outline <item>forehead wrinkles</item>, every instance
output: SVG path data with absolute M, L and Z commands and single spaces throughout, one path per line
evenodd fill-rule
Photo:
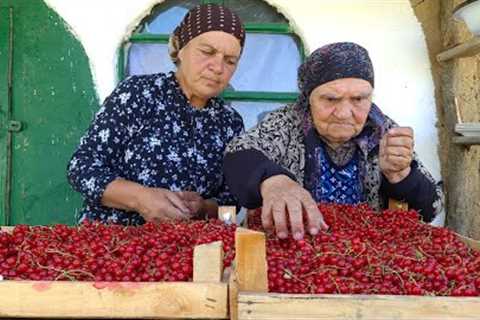
M 238 58 L 240 54 L 240 45 L 237 39 L 232 37 L 232 39 L 228 38 L 216 39 L 205 38 L 199 39 L 198 45 L 204 47 L 209 47 L 215 50 L 215 51 L 223 53 L 225 55 Z
M 318 92 L 321 95 L 332 95 L 346 97 L 368 96 L 372 94 L 372 89 L 362 85 L 360 86 L 338 85 L 332 85 L 321 88 Z

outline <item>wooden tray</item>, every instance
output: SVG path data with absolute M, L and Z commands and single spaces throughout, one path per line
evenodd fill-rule
M 0 318 L 121 318 L 136 319 L 140 318 L 159 319 L 228 319 L 228 282 L 221 282 L 223 270 L 223 253 L 221 241 L 206 245 L 196 246 L 194 253 L 194 282 L 119 282 L 15 281 L 6 280 L 0 281 Z M 12 229 L 4 227 L 0 230 L 7 231 Z
M 267 267 L 265 250 L 265 234 L 240 228 L 237 229 L 236 240 L 236 268 L 230 282 L 230 303 L 231 319 L 253 319 L 257 320 L 278 319 L 371 320 L 439 320 L 480 319 L 480 297 L 440 297 L 418 296 L 368 295 L 314 294 L 288 294 L 268 293 Z M 470 247 L 480 250 L 480 242 L 475 240 L 460 236 Z

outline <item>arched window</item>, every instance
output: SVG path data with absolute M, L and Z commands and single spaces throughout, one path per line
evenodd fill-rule
M 245 24 L 247 35 L 244 49 L 238 68 L 226 90 L 222 94 L 223 98 L 230 103 L 243 117 L 247 129 L 253 126 L 267 113 L 286 103 L 294 101 L 297 96 L 297 69 L 304 57 L 303 45 L 299 39 L 292 31 L 286 18 L 269 5 L 261 0 L 227 0 L 221 1 L 177 0 L 167 0 L 154 8 L 149 16 L 145 18 L 122 48 L 120 58 L 119 78 L 123 80 L 124 76 L 162 72 L 166 72 L 176 69 L 168 54 L 168 43 L 169 35 L 181 21 L 189 9 L 201 3 L 218 3 L 228 7 L 237 13 Z

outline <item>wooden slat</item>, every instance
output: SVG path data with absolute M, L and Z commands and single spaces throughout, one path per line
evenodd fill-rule
M 479 136 L 480 134 L 480 123 L 474 122 L 469 122 L 465 123 L 457 123 L 455 126 L 455 132 L 462 135 L 467 136 L 471 135 L 475 136 Z
M 404 202 L 391 198 L 389 198 L 388 208 L 392 210 L 408 210 L 408 203 Z
M 250 319 L 255 320 L 286 319 L 363 320 L 458 320 L 479 319 L 478 313 L 480 309 L 480 297 L 438 297 L 416 296 L 368 295 L 326 295 L 282 294 L 254 292 L 239 288 L 234 281 L 230 288 L 230 315 L 233 320 L 245 320 Z M 473 248 L 480 249 L 480 242 L 469 238 L 458 236 Z M 403 205 L 399 202 L 391 201 L 390 208 L 398 209 L 398 204 Z M 243 272 L 249 272 L 249 268 L 245 268 Z M 250 248 L 252 253 L 257 249 Z M 242 250 L 249 249 L 246 245 Z M 239 236 L 247 232 L 237 234 Z M 404 204 L 405 209 L 409 208 Z
M 238 295 L 238 285 L 236 277 L 235 272 L 230 273 L 229 284 L 229 316 L 231 320 L 237 320 L 238 318 L 238 301 L 237 303 Z
M 394 320 L 456 320 L 479 319 L 480 303 L 480 298 L 474 298 L 401 296 L 345 295 L 302 295 L 242 293 L 238 296 L 238 320 L 250 319 L 261 320 L 303 319 L 332 320 Z
M 236 207 L 234 206 L 220 206 L 218 209 L 218 217 L 220 220 L 230 224 L 235 224 L 236 222 Z
M 6 226 L 2 226 L 1 228 L 0 226 L 0 231 L 4 232 L 8 232 L 9 233 L 13 232 L 13 228 L 15 227 Z
M 467 57 L 475 55 L 480 53 L 480 37 L 474 37 L 468 41 L 464 43 L 442 52 L 437 55 L 437 60 L 440 62 L 446 61 L 454 58 Z
M 235 272 L 239 290 L 243 291 L 268 292 L 267 262 L 266 257 L 266 242 L 264 233 L 242 228 L 237 228 L 235 235 L 235 246 L 236 250 L 235 263 Z
M 194 258 L 193 263 L 194 267 L 193 274 L 193 282 L 219 282 L 222 280 L 223 270 L 223 245 L 221 241 L 217 241 L 212 243 L 195 246 L 194 251 Z
M 456 234 L 458 238 L 468 245 L 469 247 L 478 251 L 480 250 L 480 241 L 476 240 L 473 239 L 459 234 Z
M 223 319 L 227 318 L 227 305 L 228 285 L 224 283 L 210 283 L 200 284 L 185 282 L 159 283 L 109 282 L 100 283 L 84 282 L 0 281 L 0 318 L 18 317 L 51 318 L 150 318 L 169 318 L 173 319 L 186 318 Z
M 97 283 L 93 282 L 9 281 L 0 281 L 0 318 L 22 317 L 29 318 L 108 318 L 137 319 L 141 318 L 170 319 L 188 318 L 193 319 L 226 319 L 228 315 L 228 284 L 219 282 L 223 271 L 222 243 L 218 242 L 194 248 L 197 255 L 194 259 L 194 268 L 200 273 L 196 281 L 211 281 L 207 283 L 174 282 L 168 283 L 108 282 Z M 11 232 L 14 227 L 0 227 L 1 231 Z
M 454 136 L 452 140 L 454 144 L 463 145 L 480 145 L 480 136 Z

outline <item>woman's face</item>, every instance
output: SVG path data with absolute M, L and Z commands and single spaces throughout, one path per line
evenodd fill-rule
M 228 84 L 237 66 L 240 55 L 241 49 L 239 40 L 232 35 L 221 31 L 210 31 L 202 34 L 192 39 L 179 51 L 178 56 L 180 63 L 177 72 L 177 76 L 184 92 L 194 106 L 204 106 L 208 99 L 221 93 Z
M 373 89 L 370 83 L 366 80 L 354 78 L 344 78 L 325 83 L 315 88 L 311 93 L 309 97 L 310 108 L 315 128 L 320 135 L 323 136 L 333 147 L 343 144 L 360 133 L 364 126 L 371 107 L 371 101 Z

